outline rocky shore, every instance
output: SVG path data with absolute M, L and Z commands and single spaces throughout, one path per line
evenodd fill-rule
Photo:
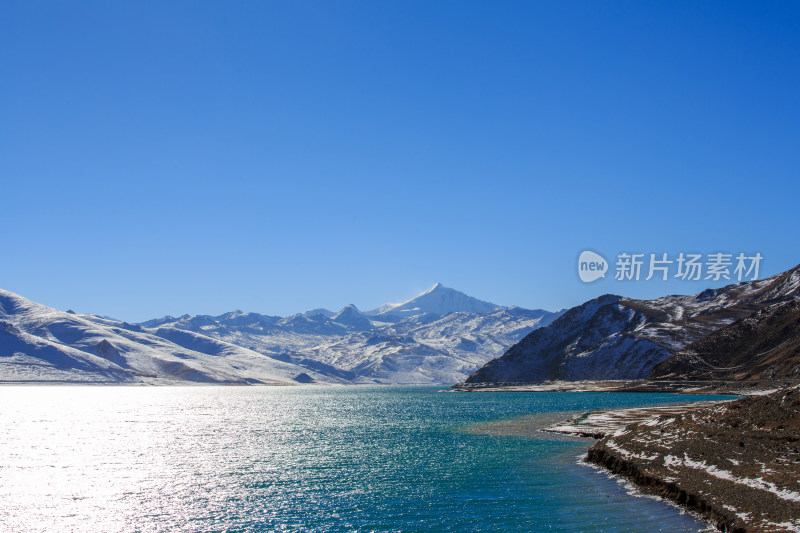
M 590 392 L 658 392 L 688 394 L 712 394 L 757 395 L 798 384 L 797 379 L 770 379 L 741 381 L 737 380 L 701 379 L 697 380 L 681 379 L 643 379 L 641 380 L 598 380 L 564 381 L 557 380 L 532 383 L 497 383 L 493 382 L 479 383 L 459 383 L 452 386 L 454 390 L 465 392 L 534 392 L 557 391 Z
M 792 387 L 761 396 L 731 401 L 588 414 L 548 430 L 600 439 L 589 451 L 587 460 L 633 482 L 644 492 L 669 499 L 703 516 L 720 530 L 729 532 L 800 531 L 800 388 Z

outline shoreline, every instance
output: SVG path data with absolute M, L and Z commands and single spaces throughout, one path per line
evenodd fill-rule
M 699 401 L 640 407 L 600 409 L 596 411 L 576 410 L 535 413 L 509 419 L 495 420 L 465 425 L 461 430 L 468 433 L 487 434 L 498 436 L 569 441 L 578 444 L 578 449 L 568 454 L 570 463 L 574 464 L 576 468 L 588 469 L 616 483 L 624 486 L 626 493 L 630 496 L 655 500 L 690 515 L 706 526 L 698 531 L 706 533 L 717 530 L 716 526 L 706 516 L 671 499 L 655 493 L 645 490 L 632 480 L 618 474 L 603 466 L 587 461 L 588 451 L 603 437 L 638 421 L 645 421 L 658 415 L 675 415 L 687 410 L 700 409 L 721 402 L 729 402 L 735 400 L 705 400 Z
M 696 511 L 690 509 L 673 500 L 654 493 L 650 493 L 644 490 L 634 482 L 620 475 L 616 474 L 605 467 L 588 461 L 585 453 L 577 458 L 575 463 L 577 467 L 588 469 L 613 481 L 620 485 L 625 491 L 627 495 L 637 498 L 644 498 L 659 502 L 676 510 L 683 514 L 689 515 L 699 522 L 703 523 L 706 527 L 699 529 L 697 533 L 712 533 L 719 530 L 707 517 Z
M 646 422 L 660 416 L 670 415 L 674 416 L 736 400 L 731 400 L 712 400 L 642 407 L 614 409 L 586 412 L 582 413 L 576 418 L 543 428 L 542 431 L 600 440 L 618 431 L 624 430 L 629 425 Z
M 453 390 L 460 392 L 642 392 L 692 394 L 726 394 L 742 396 L 762 395 L 774 392 L 798 384 L 797 380 L 758 380 L 744 381 L 728 380 L 642 380 L 600 380 L 566 381 L 557 380 L 531 383 L 459 383 L 452 386 Z
M 765 531 L 800 531 L 800 416 L 800 389 L 794 387 L 767 395 L 735 400 L 723 400 L 654 407 L 609 410 L 585 413 L 573 419 L 541 429 L 550 432 L 597 439 L 583 458 L 586 463 L 633 484 L 644 495 L 665 499 L 702 518 L 721 531 L 738 532 Z

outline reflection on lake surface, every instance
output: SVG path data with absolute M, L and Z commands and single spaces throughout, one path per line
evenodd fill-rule
M 246 531 L 289 530 L 336 531 L 491 530 L 566 531 L 696 531 L 704 525 L 661 502 L 629 496 L 617 482 L 575 462 L 588 443 L 556 437 L 507 435 L 479 429 L 487 422 L 533 414 L 640 405 L 693 398 L 656 394 L 565 393 L 448 393 L 429 387 L 160 387 L 0 386 L 2 432 L 0 451 L 0 531 Z

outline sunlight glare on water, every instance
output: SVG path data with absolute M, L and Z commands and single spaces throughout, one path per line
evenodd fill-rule
M 164 387 L 0 386 L 0 419 L 4 427 L 0 443 L 0 531 L 264 531 L 280 529 L 322 531 L 504 530 L 601 531 L 697 531 L 703 524 L 662 503 L 629 496 L 618 483 L 574 462 L 587 446 L 586 442 L 501 436 L 464 431 L 471 424 L 541 412 L 635 405 L 688 398 L 659 395 L 571 393 L 445 393 L 429 387 Z

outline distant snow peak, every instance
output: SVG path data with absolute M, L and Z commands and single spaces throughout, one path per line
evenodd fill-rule
M 421 295 L 428 294 L 433 292 L 437 290 L 444 290 L 448 289 L 441 284 L 442 283 L 437 282 L 429 289 L 423 292 Z
M 372 328 L 372 325 L 369 319 L 362 313 L 358 309 L 354 304 L 348 304 L 338 313 L 331 318 L 331 321 L 342 325 L 350 329 L 360 331 L 365 331 Z
M 388 302 L 383 304 L 378 307 L 365 312 L 365 315 L 370 316 L 374 316 L 384 314 L 393 309 L 403 304 L 401 303 L 394 303 Z
M 352 319 L 361 317 L 365 317 L 358 309 L 354 304 L 349 304 L 343 308 L 335 315 L 332 318 L 333 321 L 339 321 Z
M 311 309 L 303 312 L 302 315 L 306 317 L 310 317 L 320 315 L 324 316 L 325 318 L 329 318 L 335 315 L 336 313 L 327 309 L 323 308 L 314 308 L 316 309 Z
M 440 283 L 437 283 L 414 298 L 400 304 L 385 304 L 367 313 L 372 316 L 376 316 L 379 320 L 382 317 L 390 317 L 405 318 L 414 316 L 427 315 L 443 316 L 455 312 L 480 313 L 488 313 L 500 308 L 500 306 L 474 298 L 454 289 L 448 288 Z

